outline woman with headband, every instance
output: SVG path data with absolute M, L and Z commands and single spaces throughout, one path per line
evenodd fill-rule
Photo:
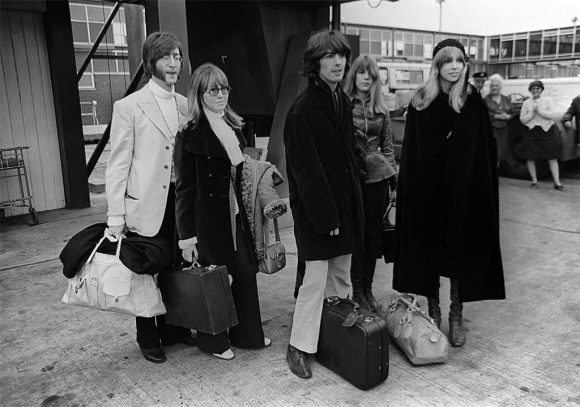
M 398 183 L 396 225 L 397 252 L 394 265 L 393 288 L 401 292 L 411 292 L 427 297 L 430 315 L 440 327 L 439 286 L 440 277 L 450 278 L 449 340 L 453 346 L 463 346 L 465 339 L 462 314 L 463 302 L 505 298 L 505 293 L 499 237 L 498 194 L 498 182 L 496 170 L 496 146 L 487 110 L 483 101 L 473 86 L 468 83 L 469 71 L 468 60 L 463 45 L 454 39 L 445 39 L 434 47 L 432 64 L 428 80 L 415 92 L 408 109 Z

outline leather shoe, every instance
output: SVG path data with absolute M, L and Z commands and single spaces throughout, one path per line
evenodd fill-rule
M 193 347 L 197 345 L 197 340 L 195 336 L 194 336 L 190 333 L 189 333 L 182 336 L 176 338 L 166 339 L 162 339 L 161 342 L 163 346 L 171 346 L 176 344 L 179 343 L 183 344 L 187 346 L 191 346 Z
M 297 376 L 301 378 L 310 378 L 312 375 L 309 363 L 304 352 L 298 349 L 291 345 L 288 345 L 286 357 L 289 366 L 291 371 Z
M 166 361 L 166 357 L 164 352 L 160 347 L 150 348 L 144 348 L 140 346 L 140 349 L 145 359 L 151 362 L 156 363 L 162 363 Z

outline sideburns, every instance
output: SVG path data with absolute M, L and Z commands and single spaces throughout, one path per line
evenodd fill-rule
M 155 64 L 153 75 L 159 79 L 163 81 L 165 80 L 164 73 L 159 70 Z

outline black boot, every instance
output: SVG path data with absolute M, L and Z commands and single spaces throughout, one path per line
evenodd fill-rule
M 357 278 L 352 281 L 353 293 L 352 300 L 359 304 L 360 307 L 370 311 L 371 308 L 368 302 L 364 292 L 362 280 L 361 278 Z
M 462 318 L 462 304 L 459 299 L 458 281 L 455 279 L 450 279 L 451 288 L 450 291 L 450 297 L 451 301 L 449 317 L 449 339 L 453 347 L 460 347 L 464 345 L 466 338 Z
M 379 306 L 377 301 L 372 292 L 372 287 L 375 270 L 376 264 L 376 259 L 365 259 L 365 266 L 363 272 L 364 288 L 364 293 L 367 301 L 369 305 L 371 311 L 376 313 Z
M 354 252 L 352 258 L 351 268 L 350 272 L 353 292 L 352 295 L 352 300 L 358 303 L 360 307 L 365 309 L 370 310 L 370 306 L 366 298 L 364 290 L 363 275 L 364 271 L 363 266 L 364 257 L 363 257 L 362 253 L 358 253 Z
M 437 294 L 437 298 L 431 298 L 427 297 L 428 307 L 428 313 L 430 317 L 434 320 L 435 324 L 439 329 L 441 325 L 441 310 L 439 304 L 439 298 Z
M 428 307 L 428 314 L 434 321 L 437 327 L 440 328 L 441 324 L 441 311 L 439 303 L 439 281 L 437 281 L 437 287 L 435 296 L 433 298 L 427 297 Z

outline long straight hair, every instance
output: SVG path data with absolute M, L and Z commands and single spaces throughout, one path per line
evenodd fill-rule
M 229 86 L 227 77 L 221 69 L 210 63 L 206 63 L 199 66 L 193 73 L 190 81 L 187 98 L 188 111 L 184 120 L 181 124 L 181 128 L 185 128 L 191 123 L 196 127 L 203 114 L 203 103 L 202 99 L 205 92 L 212 87 L 220 87 Z M 224 115 L 224 119 L 229 126 L 237 129 L 241 129 L 244 123 L 242 118 L 232 110 L 228 103 L 225 108 Z
M 449 104 L 458 114 L 465 103 L 466 96 L 470 89 L 467 83 L 467 79 L 469 76 L 469 66 L 462 51 L 455 47 L 449 46 L 443 48 L 434 56 L 427 81 L 417 89 L 411 101 L 414 107 L 418 110 L 422 110 L 428 107 L 441 91 L 440 84 L 440 69 L 445 63 L 452 62 L 455 58 L 460 57 L 464 65 L 459 78 L 456 82 L 452 84 L 449 93 Z
M 356 80 L 357 73 L 363 73 L 367 71 L 372 80 L 372 83 L 368 93 L 370 97 L 370 104 L 372 112 L 379 114 L 387 114 L 387 109 L 382 99 L 381 90 L 381 85 L 378 66 L 375 60 L 367 55 L 361 55 L 355 59 L 348 73 L 345 81 L 344 90 L 348 97 L 352 99 L 357 95 Z

